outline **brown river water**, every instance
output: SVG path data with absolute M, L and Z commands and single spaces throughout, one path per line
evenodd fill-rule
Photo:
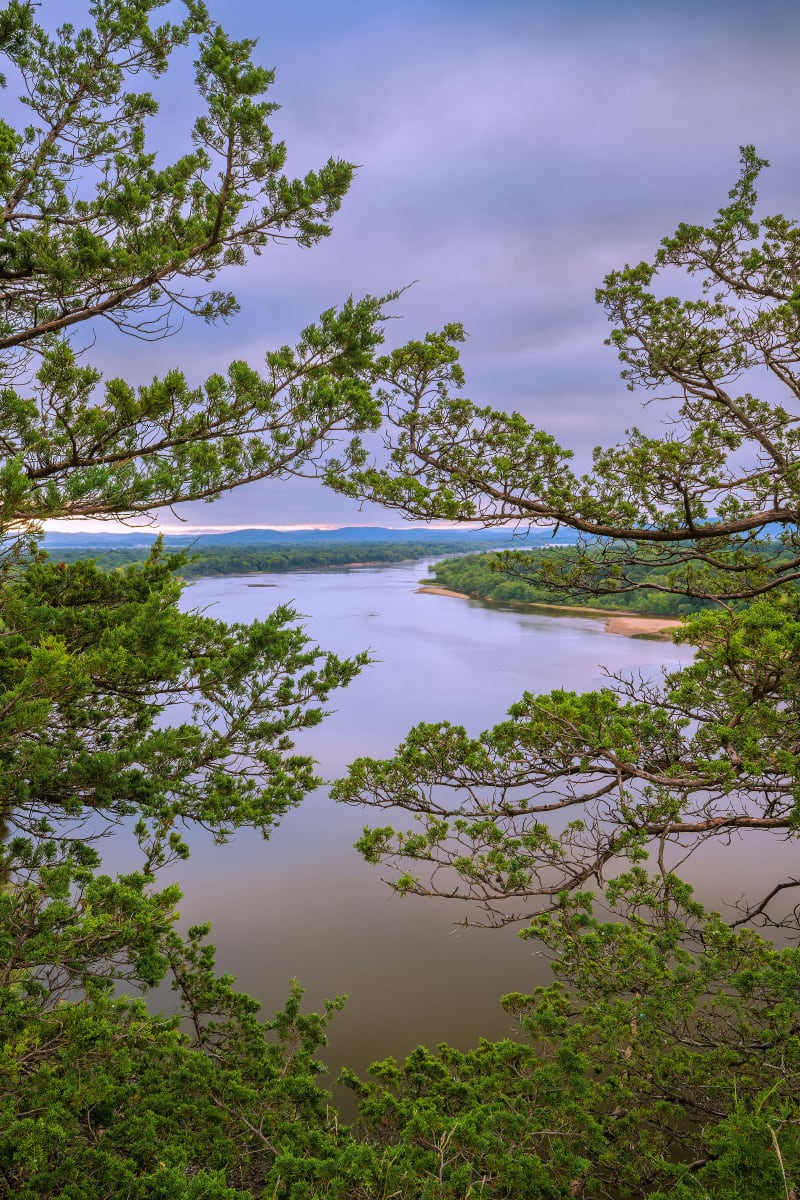
M 323 787 L 285 817 L 268 842 L 251 831 L 241 831 L 224 847 L 195 836 L 192 857 L 175 871 L 185 894 L 180 913 L 185 925 L 211 920 L 220 968 L 235 975 L 241 988 L 259 998 L 269 1014 L 283 1003 L 291 976 L 306 986 L 309 1009 L 331 996 L 348 993 L 348 1004 L 332 1025 L 327 1060 L 334 1073 L 342 1063 L 361 1071 L 373 1059 L 444 1041 L 466 1049 L 480 1037 L 499 1038 L 513 1031 L 497 1001 L 504 992 L 528 990 L 551 979 L 549 963 L 511 927 L 495 930 L 457 928 L 464 913 L 448 901 L 395 896 L 381 880 L 381 869 L 366 864 L 351 847 L 365 823 L 387 824 L 387 816 L 333 804 Z M 558 687 L 586 690 L 604 685 L 603 667 L 656 677 L 662 666 L 688 661 L 689 650 L 669 643 L 608 634 L 602 618 L 501 610 L 464 599 L 416 592 L 429 564 L 418 562 L 393 567 L 202 579 L 187 587 L 183 603 L 230 622 L 260 618 L 281 602 L 293 603 L 311 637 L 322 647 L 343 655 L 367 648 L 377 662 L 331 700 L 336 711 L 297 743 L 320 762 L 320 775 L 333 780 L 358 755 L 387 756 L 415 722 L 448 719 L 475 733 L 499 721 L 523 691 L 546 692 Z M 705 900 L 733 899 L 730 849 L 705 856 L 702 881 Z

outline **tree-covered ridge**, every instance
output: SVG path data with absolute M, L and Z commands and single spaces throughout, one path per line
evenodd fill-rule
M 553 548 L 544 550 L 516 551 L 503 554 L 474 554 L 441 560 L 432 565 L 430 573 L 434 584 L 484 600 L 511 603 L 529 603 L 592 607 L 674 617 L 684 616 L 709 606 L 710 601 L 675 594 L 669 584 L 669 571 L 662 567 L 648 567 L 642 564 L 630 568 L 629 573 L 636 586 L 630 590 L 580 593 L 574 588 L 559 587 L 558 576 L 573 565 L 575 552 L 571 549 Z

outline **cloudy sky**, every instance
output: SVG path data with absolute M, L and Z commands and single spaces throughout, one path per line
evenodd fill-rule
M 800 7 L 795 0 L 379 0 L 298 0 L 281 5 L 263 0 L 209 0 L 210 8 L 232 36 L 258 38 L 257 59 L 276 70 L 274 129 L 288 143 L 289 169 L 299 174 L 333 154 L 361 165 L 329 240 L 310 251 L 276 247 L 230 280 L 243 309 L 231 326 L 188 328 L 172 340 L 148 347 L 116 337 L 97 346 L 105 369 L 140 383 L 177 364 L 196 379 L 241 357 L 258 366 L 267 348 L 285 342 L 324 309 L 351 294 L 381 293 L 417 280 L 396 306 L 395 342 L 418 336 L 448 321 L 463 321 L 470 335 L 463 357 L 471 399 L 520 410 L 574 449 L 583 464 L 594 444 L 619 440 L 628 424 L 642 421 L 637 402 L 623 387 L 593 291 L 608 270 L 647 256 L 678 222 L 710 220 L 737 176 L 739 144 L 752 142 L 772 164 L 760 187 L 765 210 L 800 216 L 800 161 L 797 154 L 796 115 L 800 108 Z M 328 524 L 398 524 L 397 517 L 335 497 L 313 481 L 244 487 L 211 505 L 187 505 L 182 514 L 192 526 Z M 172 133 L 192 120 L 186 73 L 168 81 L 161 95 Z M 84 10 L 75 0 L 57 0 L 59 21 Z

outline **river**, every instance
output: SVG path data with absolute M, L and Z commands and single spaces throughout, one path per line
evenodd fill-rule
M 464 913 L 448 902 L 393 895 L 382 881 L 380 869 L 364 863 L 351 846 L 371 814 L 332 803 L 323 787 L 287 816 L 267 842 L 251 831 L 240 831 L 226 846 L 216 847 L 199 835 L 192 838 L 193 856 L 175 872 L 184 891 L 182 924 L 211 920 L 221 968 L 237 976 L 239 987 L 263 1000 L 266 1012 L 274 1011 L 286 997 L 288 980 L 295 975 L 307 989 L 309 1008 L 326 998 L 347 992 L 348 1004 L 332 1025 L 328 1060 L 333 1070 L 344 1063 L 361 1070 L 373 1059 L 445 1040 L 465 1048 L 481 1037 L 502 1037 L 513 1028 L 497 1001 L 505 991 L 524 991 L 551 979 L 549 964 L 513 930 L 458 929 L 454 924 Z M 523 691 L 545 692 L 557 687 L 587 690 L 604 684 L 603 667 L 655 676 L 663 664 L 678 665 L 690 652 L 670 644 L 607 634 L 602 619 L 500 610 L 459 598 L 417 593 L 427 562 L 392 567 L 202 579 L 186 588 L 183 604 L 231 622 L 261 618 L 281 602 L 293 602 L 316 643 L 343 656 L 366 648 L 377 661 L 331 700 L 334 713 L 298 740 L 299 748 L 316 756 L 323 777 L 333 779 L 358 755 L 387 756 L 415 722 L 448 719 L 475 733 L 499 721 Z

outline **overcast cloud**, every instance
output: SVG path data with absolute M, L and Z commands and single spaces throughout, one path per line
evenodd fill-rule
M 289 340 L 322 310 L 351 294 L 380 293 L 417 280 L 394 308 L 403 319 L 389 329 L 394 341 L 417 336 L 448 321 L 462 321 L 471 335 L 463 355 L 469 395 L 478 402 L 517 408 L 574 449 L 583 465 L 593 445 L 617 440 L 642 413 L 619 379 L 602 312 L 593 304 L 594 290 L 608 270 L 650 255 L 660 239 L 682 220 L 708 220 L 723 202 L 737 174 L 739 144 L 751 142 L 774 164 L 761 183 L 764 209 L 800 216 L 800 178 L 795 127 L 800 95 L 797 48 L 800 14 L 796 1 L 759 3 L 582 2 L 578 0 L 300 0 L 281 6 L 250 0 L 209 1 L 212 12 L 232 35 L 258 38 L 257 59 L 276 69 L 274 130 L 288 142 L 290 170 L 300 173 L 334 154 L 361 164 L 330 239 L 313 250 L 274 248 L 230 279 L 243 311 L 231 325 L 214 330 L 187 326 L 175 339 L 149 347 L 105 334 L 97 347 L 104 369 L 139 383 L 176 364 L 196 379 L 242 356 L 257 366 L 270 346 Z M 314 482 L 249 485 L 210 505 L 185 505 L 183 515 L 192 525 L 397 524 L 396 518 L 334 496 Z M 172 75 L 162 92 L 165 146 L 192 117 L 186 70 Z M 82 4 L 58 0 L 58 20 L 80 16 Z

